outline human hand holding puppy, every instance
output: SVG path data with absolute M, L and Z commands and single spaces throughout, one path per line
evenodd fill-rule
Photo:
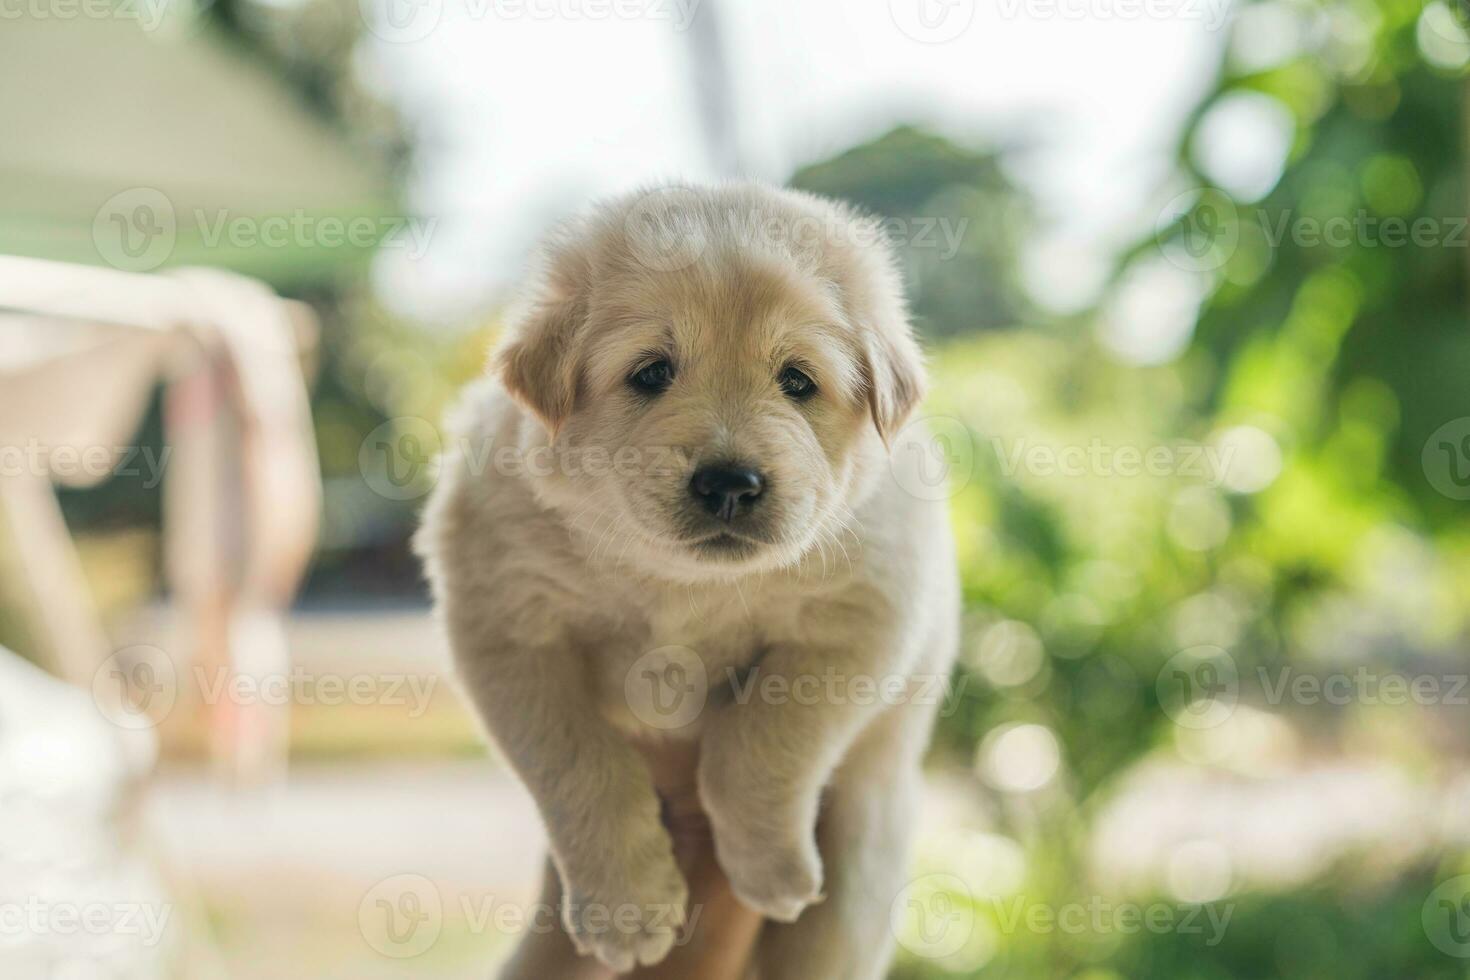
M 665 188 L 613 201 L 570 224 L 549 242 L 523 312 L 495 355 L 495 376 L 468 390 L 419 541 L 462 678 L 492 736 L 539 805 L 563 888 L 564 926 L 573 943 L 619 972 L 666 957 L 691 910 L 647 766 L 633 740 L 698 744 L 697 784 L 720 864 L 738 898 L 774 922 L 760 936 L 756 964 L 764 980 L 881 977 L 890 953 L 889 906 L 902 888 L 922 756 L 934 715 L 933 680 L 945 678 L 954 654 L 958 593 L 943 504 L 909 491 L 921 460 L 888 447 L 921 396 L 922 370 L 889 254 L 871 223 L 813 197 L 748 184 L 705 189 Z M 677 688 L 654 692 L 696 709 L 665 717 L 638 685 L 674 683 L 649 663 L 677 665 Z

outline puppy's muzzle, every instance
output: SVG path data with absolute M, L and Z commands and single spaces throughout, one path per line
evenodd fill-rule
M 737 464 L 723 463 L 701 467 L 694 472 L 689 484 L 689 491 L 709 513 L 723 521 L 730 522 L 739 514 L 752 508 L 759 500 L 764 489 L 764 478 L 757 471 Z

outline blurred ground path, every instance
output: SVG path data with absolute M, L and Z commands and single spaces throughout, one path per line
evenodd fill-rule
M 510 774 L 489 755 L 447 671 L 448 656 L 426 606 L 413 603 L 347 602 L 293 610 L 286 627 L 292 658 L 292 763 L 283 785 L 231 791 L 214 779 L 204 760 L 195 705 L 214 679 L 198 677 L 183 652 L 189 648 L 166 612 L 155 607 L 126 625 L 129 639 L 163 647 L 177 663 L 180 699 L 162 731 L 165 758 L 149 788 L 145 819 L 169 873 L 183 882 L 233 980 L 305 976 L 327 980 L 374 980 L 379 977 L 480 978 L 515 934 L 489 917 L 503 907 L 525 909 L 537 896 L 545 842 L 531 799 Z M 421 951 L 383 943 L 380 901 L 399 902 L 406 885 L 425 885 L 437 898 L 433 938 Z M 367 682 L 367 698 L 344 698 L 339 683 Z
M 351 980 L 384 977 L 484 977 L 487 965 L 514 936 L 490 917 L 498 908 L 523 908 L 535 897 L 545 842 L 530 799 L 507 772 L 485 760 L 295 765 L 287 784 L 270 790 L 223 792 L 201 767 L 173 767 L 160 773 L 151 788 L 145 817 L 170 874 L 187 883 L 233 980 L 288 976 Z M 424 880 L 439 895 L 435 939 L 419 954 L 399 960 L 395 946 L 382 944 L 379 899 L 392 903 Z
M 187 864 L 199 877 L 309 868 L 315 872 L 375 879 L 411 871 L 437 879 L 474 881 L 487 888 L 517 890 L 537 881 L 544 838 L 530 798 L 508 773 L 485 760 L 295 765 L 285 787 L 234 792 L 219 789 L 204 769 L 175 769 L 161 773 L 151 786 L 148 808 L 149 823 L 171 859 Z
M 446 645 L 427 605 L 416 600 L 315 601 L 291 610 L 285 626 L 293 663 L 314 670 L 413 670 L 443 672 L 450 664 Z M 137 609 L 117 629 L 123 638 L 139 642 L 153 642 L 167 651 L 181 664 L 187 661 L 188 644 L 167 605 L 156 603 Z

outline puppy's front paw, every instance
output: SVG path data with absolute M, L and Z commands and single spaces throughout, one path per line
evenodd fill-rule
M 630 971 L 637 965 L 653 965 L 666 958 L 685 922 L 688 894 L 686 882 L 670 854 L 661 858 L 639 862 L 611 872 L 603 869 L 595 882 L 566 881 L 563 916 L 567 931 L 579 953 L 593 955 L 618 974 Z
M 800 797 L 793 795 L 786 805 L 773 805 L 770 797 L 751 791 L 758 777 L 718 752 L 718 739 L 709 745 L 699 770 L 699 793 L 713 831 L 716 856 L 739 900 L 772 920 L 793 922 L 805 907 L 821 900 L 822 866 L 815 839 L 815 806 L 794 805 Z
M 802 843 L 782 843 L 768 839 L 742 839 L 740 834 L 728 832 L 723 835 L 716 831 L 715 841 L 717 858 L 730 881 L 733 891 L 742 902 L 768 918 L 782 922 L 794 922 L 807 906 L 820 901 L 823 876 L 820 857 L 812 839 Z

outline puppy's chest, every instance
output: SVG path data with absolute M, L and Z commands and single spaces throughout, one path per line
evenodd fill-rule
M 775 632 L 780 633 L 780 616 L 763 623 L 755 612 L 742 606 L 691 607 L 686 600 L 682 608 L 671 603 L 655 605 L 629 620 L 588 651 L 600 706 L 607 717 L 620 728 L 637 735 L 661 734 L 676 737 L 698 735 L 703 707 L 718 701 L 759 657 Z

